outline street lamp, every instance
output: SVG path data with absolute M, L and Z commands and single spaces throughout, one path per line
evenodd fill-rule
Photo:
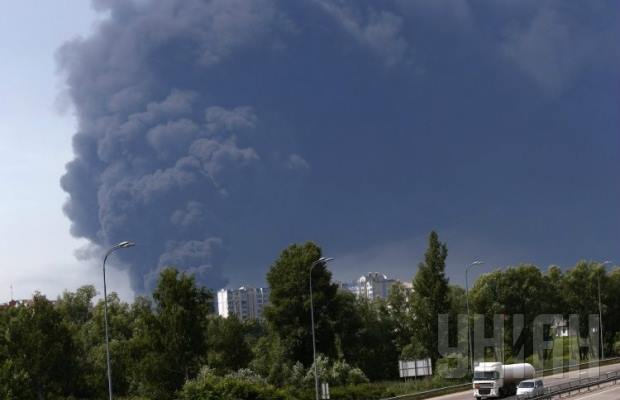
M 467 326 L 468 330 L 467 334 L 468 342 L 468 361 L 469 365 L 468 365 L 470 372 L 473 371 L 473 364 L 472 345 L 471 340 L 470 317 L 469 305 L 468 282 L 468 273 L 470 268 L 476 266 L 484 264 L 483 261 L 476 260 L 470 264 L 465 268 L 466 292 L 466 297 L 467 319 Z
M 603 328 L 601 300 L 600 279 L 600 274 L 598 274 L 598 297 L 599 319 L 599 331 L 600 337 L 601 355 L 601 359 L 604 360 L 604 351 L 603 332 Z M 601 265 L 604 272 L 606 265 L 613 263 L 610 261 L 604 261 Z
M 319 389 L 318 368 L 316 358 L 316 342 L 315 338 L 314 315 L 313 305 L 312 282 L 312 271 L 315 266 L 319 264 L 324 264 L 330 261 L 334 260 L 334 258 L 322 257 L 312 263 L 310 267 L 310 277 L 309 281 L 311 316 L 311 329 L 312 335 L 313 355 L 314 367 L 315 389 L 315 400 L 319 400 Z
M 115 251 L 119 249 L 132 247 L 135 246 L 135 242 L 124 241 L 117 244 L 108 250 L 104 257 L 103 262 L 103 273 L 104 295 L 104 319 L 105 331 L 106 349 L 107 371 L 108 382 L 109 400 L 112 400 L 112 387 L 111 368 L 109 346 L 108 321 L 107 312 L 108 314 L 107 299 L 106 274 L 105 266 L 108 256 Z

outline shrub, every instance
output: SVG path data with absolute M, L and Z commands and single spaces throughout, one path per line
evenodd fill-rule
M 468 365 L 468 361 L 467 357 L 461 354 L 457 353 L 453 353 L 436 361 L 436 372 L 435 376 L 447 379 L 462 378 L 467 374 Z
M 230 373 L 225 376 L 226 378 L 243 380 L 259 384 L 267 384 L 267 380 L 263 377 L 252 370 L 247 368 L 242 368 L 235 372 Z
M 378 399 L 386 397 L 385 387 L 381 385 L 363 384 L 358 385 L 349 385 L 330 388 L 330 396 L 332 400 L 347 400 L 370 399 Z
M 267 383 L 260 377 L 246 370 L 240 371 L 223 377 L 215 375 L 208 367 L 202 369 L 199 375 L 194 379 L 187 381 L 179 393 L 179 400 L 290 400 L 290 398 L 282 391 Z
M 344 360 L 339 360 L 333 363 L 330 373 L 331 377 L 331 384 L 336 385 L 351 385 L 364 383 L 368 383 L 369 381 L 362 371 L 359 368 L 353 367 Z
M 617 333 L 614 338 L 613 350 L 614 354 L 620 356 L 620 333 Z
M 332 363 L 330 362 L 329 358 L 320 354 L 317 358 L 318 375 L 321 382 L 327 382 L 332 386 L 341 386 L 365 383 L 369 381 L 361 369 L 352 366 L 344 360 L 338 360 Z M 313 387 L 314 383 L 314 363 L 307 371 L 303 380 L 304 386 L 309 387 Z M 292 375 L 293 376 L 299 373 L 300 366 L 295 366 Z

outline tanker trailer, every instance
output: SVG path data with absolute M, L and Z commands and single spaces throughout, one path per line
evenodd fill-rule
M 531 364 L 525 363 L 503 365 L 501 362 L 481 362 L 474 368 L 473 385 L 474 392 L 473 396 L 478 400 L 489 398 L 497 398 L 516 394 L 516 389 L 519 382 L 526 379 L 533 379 L 535 372 L 534 368 Z

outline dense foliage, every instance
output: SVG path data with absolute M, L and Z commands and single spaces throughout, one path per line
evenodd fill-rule
M 283 251 L 266 276 L 273 294 L 264 321 L 241 321 L 234 317 L 224 319 L 214 314 L 212 292 L 196 284 L 193 277 L 171 269 L 163 270 L 153 296 L 136 298 L 132 304 L 122 302 L 114 292 L 108 298 L 113 381 L 115 394 L 136 399 L 222 400 L 235 399 L 313 399 L 314 375 L 310 326 L 309 282 L 312 278 L 317 331 L 318 369 L 321 382 L 330 382 L 333 399 L 377 398 L 446 383 L 438 376 L 409 384 L 385 383 L 398 379 L 398 359 L 432 357 L 439 372 L 448 366 L 446 359 L 439 359 L 436 314 L 449 313 L 451 321 L 464 312 L 465 292 L 461 287 L 450 285 L 445 274 L 446 247 L 434 232 L 430 235 L 428 250 L 413 279 L 413 292 L 400 285 L 393 286 L 388 298 L 371 301 L 357 298 L 338 289 L 326 265 L 317 263 L 310 276 L 309 266 L 321 256 L 320 248 L 312 243 L 291 246 Z M 97 294 L 93 286 L 85 286 L 73 292 L 66 292 L 53 302 L 37 292 L 28 302 L 0 307 L 0 399 L 100 399 L 106 397 L 107 390 L 102 299 L 93 302 Z M 582 262 L 565 272 L 554 266 L 544 273 L 534 265 L 520 265 L 482 274 L 470 290 L 471 311 L 490 317 L 499 313 L 524 315 L 525 333 L 512 339 L 512 318 L 506 319 L 506 357 L 513 357 L 524 344 L 526 358 L 532 355 L 532 323 L 537 314 L 597 314 L 599 280 L 605 333 L 605 352 L 607 356 L 620 353 L 620 320 L 612 317 L 620 314 L 620 269 L 607 273 L 599 263 Z M 457 327 L 451 323 L 450 335 L 454 336 Z

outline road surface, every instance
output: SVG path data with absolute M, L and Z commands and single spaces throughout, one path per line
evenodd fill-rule
M 570 396 L 570 400 L 615 400 L 620 399 L 620 384 L 614 385 L 601 386 L 601 389 L 589 392 L 585 392 L 577 396 L 571 397 Z
M 598 373 L 602 374 L 613 371 L 620 370 L 620 364 L 612 364 L 609 365 L 598 367 L 567 373 L 552 375 L 543 377 L 543 379 L 545 386 L 551 386 L 579 379 L 579 377 L 594 377 L 598 375 Z M 467 391 L 434 397 L 432 398 L 435 400 L 473 400 L 472 388 L 467 390 Z M 619 392 L 610 391 L 609 393 L 613 393 L 612 397 L 608 398 L 616 400 L 620 399 Z M 599 400 L 595 397 L 586 397 L 586 399 Z M 601 397 L 601 399 L 607 399 L 607 397 Z M 594 394 L 594 392 L 590 392 L 589 394 Z

